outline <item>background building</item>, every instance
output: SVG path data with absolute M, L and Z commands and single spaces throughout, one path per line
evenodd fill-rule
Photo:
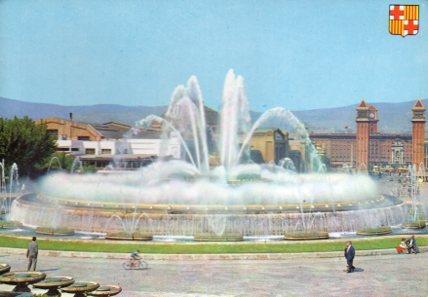
M 404 168 L 411 164 L 428 168 L 428 162 L 426 157 L 428 150 L 428 144 L 425 144 L 425 108 L 419 99 L 412 108 L 412 133 L 382 133 L 378 128 L 379 115 L 376 107 L 362 100 L 356 109 L 356 132 L 311 133 L 310 137 L 318 151 L 327 165 L 333 168 L 354 168 L 358 170 L 369 171 L 385 168 Z M 150 127 L 137 129 L 125 124 L 117 122 L 109 122 L 102 124 L 92 124 L 73 121 L 71 113 L 70 119 L 48 118 L 38 120 L 39 123 L 47 124 L 48 131 L 57 137 L 57 149 L 80 157 L 83 162 L 102 168 L 113 162 L 125 168 L 133 168 L 142 166 L 159 157 L 178 158 L 184 157 L 179 136 L 171 133 L 165 138 L 162 134 L 162 125 L 154 122 Z M 306 165 L 310 157 L 305 143 L 297 137 L 290 137 L 289 133 L 275 128 L 255 130 L 249 145 L 251 159 L 257 163 L 278 163 L 285 158 L 290 158 L 298 171 L 307 171 Z M 215 134 L 215 126 L 209 126 L 209 139 Z M 214 155 L 209 157 L 212 165 L 220 163 Z M 192 141 L 185 140 L 189 148 L 192 152 Z
M 405 167 L 410 164 L 425 164 L 425 169 L 428 163 L 425 159 L 424 132 L 425 119 L 424 114 L 425 108 L 419 99 L 412 108 L 413 114 L 412 125 L 413 133 L 383 133 L 378 130 L 377 124 L 379 120 L 377 108 L 363 101 L 356 108 L 357 112 L 356 119 L 357 125 L 357 129 L 356 133 L 351 132 L 331 133 L 311 133 L 311 138 L 317 148 L 321 148 L 324 153 L 329 160 L 331 166 L 337 168 L 346 166 L 350 166 L 359 170 L 371 170 L 376 167 Z
M 255 131 L 251 139 L 250 144 L 250 148 L 253 156 L 257 155 L 261 155 L 262 160 L 258 157 L 252 159 L 258 163 L 262 162 L 267 163 L 273 162 L 277 164 L 280 160 L 288 156 L 289 149 L 288 138 L 288 132 L 283 132 L 279 129 L 269 128 L 271 129 L 259 129 Z M 257 150 L 259 154 L 255 152 Z
M 131 169 L 140 167 L 148 164 L 158 157 L 177 158 L 181 158 L 181 147 L 179 138 L 172 132 L 167 139 L 162 138 L 161 126 L 155 124 L 151 127 L 147 129 L 135 129 L 128 125 L 117 122 L 110 122 L 102 124 L 90 124 L 73 121 L 71 115 L 69 120 L 57 118 L 47 118 L 36 121 L 45 124 L 49 132 L 57 137 L 57 151 L 79 156 L 80 159 L 84 164 L 93 165 L 98 168 L 104 168 L 110 164 L 112 164 L 118 167 Z

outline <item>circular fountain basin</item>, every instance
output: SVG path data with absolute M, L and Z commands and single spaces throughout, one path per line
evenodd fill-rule
M 2 275 L 0 275 L 0 283 L 8 284 L 12 285 L 23 284 L 31 284 L 39 282 L 45 279 L 46 278 L 46 274 L 41 272 L 9 272 Z
M 50 277 L 46 278 L 42 281 L 33 285 L 36 288 L 45 289 L 56 288 L 65 287 L 73 284 L 75 280 L 71 277 L 65 276 L 52 276 L 54 277 Z
M 38 195 L 36 199 L 41 202 L 47 203 L 52 202 L 63 207 L 67 207 L 77 209 L 91 209 L 95 211 L 117 212 L 125 214 L 142 213 L 153 214 L 151 213 L 160 214 L 252 214 L 298 212 L 321 212 L 346 211 L 368 209 L 385 206 L 390 206 L 401 202 L 397 197 L 381 195 L 376 199 L 372 198 L 358 201 L 348 200 L 344 199 L 340 201 L 325 201 L 296 203 L 270 204 L 188 204 L 137 203 L 96 201 L 81 201 L 73 198 L 65 199 L 59 199 L 42 195 Z
M 61 294 L 58 289 L 61 288 L 72 285 L 74 283 L 74 279 L 72 277 L 64 276 L 53 276 L 55 277 L 50 277 L 46 278 L 42 281 L 33 285 L 34 288 L 43 289 L 49 290 L 46 294 L 48 296 L 61 296 Z
M 0 275 L 4 274 L 9 272 L 11 268 L 9 264 L 4 263 L 0 263 Z
M 69 286 L 62 288 L 61 290 L 66 293 L 75 294 L 74 296 L 77 297 L 82 296 L 86 296 L 83 294 L 88 293 L 94 291 L 100 287 L 99 283 L 93 282 L 77 282 Z
M 32 291 L 28 288 L 28 285 L 36 283 L 41 281 L 45 279 L 46 278 L 46 274 L 41 272 L 9 272 L 2 275 L 0 275 L 0 283 L 2 283 L 10 285 L 14 285 L 16 286 L 13 291 L 18 292 L 28 292 Z
M 122 288 L 120 286 L 116 285 L 104 285 L 102 286 L 101 286 L 97 289 L 87 294 L 89 296 L 113 296 L 117 295 L 122 292 Z
M 346 201 L 324 203 L 320 202 L 313 204 L 308 203 L 296 204 L 269 205 L 186 205 L 111 203 L 90 201 L 86 202 L 59 199 L 55 205 L 43 195 L 27 194 L 22 196 L 14 202 L 11 215 L 14 220 L 20 221 L 29 226 L 45 226 L 55 221 L 55 225 L 73 230 L 88 232 L 95 232 L 107 234 L 106 238 L 114 240 L 152 240 L 153 236 L 179 236 L 194 237 L 195 241 L 205 240 L 209 241 L 240 240 L 244 236 L 283 236 L 284 233 L 302 229 L 305 225 L 312 224 L 310 230 L 315 229 L 324 230 L 328 232 L 352 232 L 372 226 L 378 226 L 382 224 L 400 225 L 409 205 L 392 196 L 380 196 L 376 199 L 369 199 L 356 202 Z M 238 235 L 240 236 L 210 236 L 221 233 Z M 45 234 L 52 235 L 58 235 L 50 230 Z M 131 235 L 135 232 L 128 230 L 138 230 L 137 234 Z

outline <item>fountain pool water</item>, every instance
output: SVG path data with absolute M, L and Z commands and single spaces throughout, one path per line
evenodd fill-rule
M 13 203 L 11 218 L 29 225 L 57 228 L 66 227 L 81 231 L 132 234 L 150 234 L 156 236 L 193 236 L 203 238 L 224 236 L 233 240 L 243 236 L 250 238 L 261 236 L 267 238 L 280 236 L 287 232 L 305 231 L 352 232 L 365 227 L 400 224 L 405 216 L 407 206 L 396 198 L 380 194 L 374 181 L 366 175 L 334 174 L 328 173 L 303 124 L 289 111 L 283 108 L 274 108 L 265 112 L 252 125 L 248 103 L 244 89 L 243 78 L 229 71 L 225 80 L 219 124 L 215 127 L 208 127 L 202 94 L 196 77 L 192 76 L 186 86 L 178 86 L 174 91 L 170 104 L 164 117 L 150 116 L 136 123 L 134 130 L 146 128 L 155 121 L 162 124 L 164 137 L 175 135 L 180 141 L 184 151 L 182 160 L 165 160 L 161 158 L 155 163 L 134 172 L 112 172 L 108 174 L 69 174 L 64 172 L 49 174 L 40 181 L 35 193 L 24 195 Z M 277 164 L 258 165 L 251 162 L 248 154 L 251 138 L 257 128 L 271 125 L 289 131 L 305 146 L 307 173 L 296 173 L 292 160 L 286 157 Z M 72 173 L 83 165 L 77 158 L 73 164 Z M 218 156 L 219 164 L 210 165 L 211 156 Z

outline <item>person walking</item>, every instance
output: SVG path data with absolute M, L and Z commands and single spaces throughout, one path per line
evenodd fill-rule
M 354 265 L 353 267 L 353 262 L 355 255 L 355 250 L 353 246 L 351 241 L 348 241 L 344 251 L 344 255 L 346 259 L 347 263 L 347 272 L 349 273 L 354 271 L 355 269 Z
M 28 269 L 26 270 L 30 271 L 32 268 L 32 271 L 35 271 L 36 269 L 38 253 L 38 245 L 36 239 L 36 237 L 33 237 L 31 242 L 29 243 L 27 251 L 28 265 Z

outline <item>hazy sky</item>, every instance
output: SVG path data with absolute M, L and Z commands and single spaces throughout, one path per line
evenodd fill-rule
M 420 31 L 418 35 L 404 38 L 388 34 L 388 13 L 390 1 L 374 0 L 342 1 L 225 1 L 202 0 L 184 1 L 172 0 L 156 1 L 58 0 L 32 1 L 0 0 L 0 96 L 20 100 L 74 105 L 81 104 L 114 103 L 129 105 L 159 105 L 167 103 L 175 86 L 186 81 L 194 73 L 199 79 L 207 104 L 212 107 L 219 107 L 224 76 L 230 67 L 245 77 L 247 94 L 253 109 L 260 110 L 275 106 L 297 109 L 303 109 L 354 104 L 363 97 L 372 102 L 387 101 L 396 102 L 428 97 L 428 22 L 427 1 L 409 1 L 420 4 Z

